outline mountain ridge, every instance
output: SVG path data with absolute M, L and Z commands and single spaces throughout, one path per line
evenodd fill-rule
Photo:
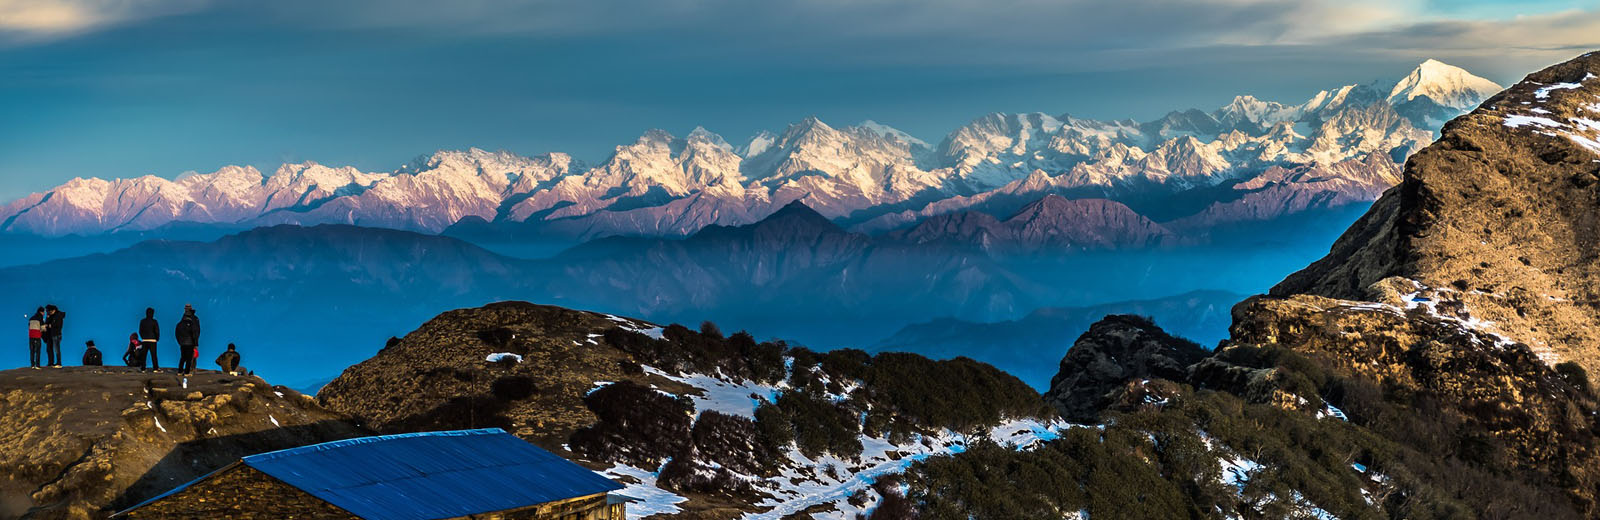
M 1124 199 L 1250 180 L 1274 165 L 1325 165 L 1375 154 L 1401 157 L 1431 140 L 1430 119 L 1393 111 L 1384 96 L 1369 87 L 1351 86 L 1320 93 L 1293 107 L 1244 96 L 1211 113 L 1190 109 L 1150 122 L 1092 120 L 1041 114 L 990 114 L 956 129 L 934 146 L 873 120 L 838 129 L 809 116 L 777 134 L 761 132 L 739 147 L 699 126 L 682 138 L 660 130 L 647 131 L 631 144 L 619 145 L 608 159 L 591 166 L 559 152 L 528 157 L 476 149 L 434 152 L 391 172 L 365 172 L 310 163 L 285 164 L 267 176 L 254 168 L 233 166 L 171 180 L 153 176 L 113 180 L 75 179 L 49 191 L 26 196 L 0 208 L 0 231 L 52 236 L 150 230 L 178 222 L 244 227 L 279 224 L 340 223 L 421 231 L 555 237 L 578 241 L 613 235 L 686 236 L 706 226 L 753 223 L 793 200 L 803 199 L 824 216 L 850 224 L 871 219 L 861 230 L 888 230 L 959 205 L 961 199 L 996 192 L 1043 188 L 1058 193 Z M 1443 97 L 1436 105 L 1453 108 L 1482 91 L 1429 81 L 1436 76 L 1476 78 L 1465 72 L 1442 74 L 1432 62 L 1420 68 L 1406 102 Z M 1031 200 L 1047 194 L 1033 189 Z

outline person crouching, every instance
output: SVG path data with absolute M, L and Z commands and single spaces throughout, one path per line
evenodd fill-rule
M 226 351 L 219 355 L 216 362 L 222 371 L 235 376 L 239 375 L 239 369 L 241 357 L 237 351 L 234 343 L 228 343 Z
M 97 349 L 93 340 L 86 341 L 86 349 L 82 359 L 82 366 L 103 366 L 103 357 L 101 351 Z

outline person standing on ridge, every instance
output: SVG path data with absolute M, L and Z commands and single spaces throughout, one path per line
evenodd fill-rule
M 229 343 L 225 352 L 219 355 L 216 362 L 223 372 L 229 373 L 231 375 L 238 375 L 238 370 L 241 358 L 240 354 L 237 352 L 235 344 Z
M 64 361 L 61 351 L 61 341 L 63 336 L 64 322 L 64 312 L 59 310 L 55 305 L 51 304 L 45 306 L 46 318 L 43 331 L 43 337 L 49 363 L 49 366 L 59 368 Z
M 159 324 L 154 317 L 155 312 L 154 308 L 146 308 L 145 313 L 145 318 L 140 321 L 138 335 L 141 340 L 141 347 L 137 364 L 142 372 L 146 367 L 146 357 L 148 357 L 149 366 L 151 370 L 159 370 L 159 362 L 157 358 L 157 346 L 160 336 Z
M 103 366 L 103 357 L 101 352 L 97 349 L 93 340 L 86 341 L 86 349 L 82 359 L 82 366 Z
M 198 355 L 198 349 L 201 327 L 192 305 L 186 304 L 183 316 L 175 329 L 175 337 L 180 349 L 180 359 L 178 368 L 179 374 L 192 375 L 195 368 L 195 362 Z
M 28 329 L 30 360 L 30 368 L 36 369 L 40 369 L 40 351 L 42 343 L 43 333 L 43 327 L 45 322 L 44 311 L 44 307 L 39 307 L 33 315 L 29 318 Z

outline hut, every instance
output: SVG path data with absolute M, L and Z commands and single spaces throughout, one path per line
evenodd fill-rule
M 114 515 L 130 519 L 286 519 L 290 518 L 396 520 L 465 519 L 524 520 L 624 520 L 626 498 L 610 494 L 622 485 L 496 428 L 390 435 L 349 439 L 248 456 L 207 475 Z

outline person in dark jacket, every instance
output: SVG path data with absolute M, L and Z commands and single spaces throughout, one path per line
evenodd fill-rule
M 142 342 L 139 337 L 138 333 L 131 333 L 129 341 L 125 353 L 122 358 L 124 365 L 131 368 L 138 368 L 143 372 L 143 364 Z
M 103 366 L 103 357 L 101 352 L 97 349 L 93 340 L 86 341 L 86 349 L 82 359 L 82 366 Z
M 44 307 L 39 307 L 34 315 L 29 318 L 29 339 L 30 367 L 34 369 L 40 368 L 40 354 L 43 338 L 43 330 L 45 322 Z
M 238 370 L 240 363 L 241 357 L 233 343 L 229 343 L 225 352 L 219 355 L 216 362 L 223 371 L 232 375 L 238 375 Z
M 43 333 L 44 344 L 46 349 L 49 366 L 58 368 L 62 366 L 64 359 L 61 353 L 61 343 L 64 327 L 64 312 L 59 310 L 54 304 L 45 306 L 46 318 Z
M 154 317 L 155 311 L 152 307 L 145 310 L 145 318 L 140 321 L 138 334 L 141 339 L 141 351 L 138 365 L 142 372 L 146 366 L 146 358 L 148 358 L 148 365 L 151 370 L 160 370 L 159 363 L 157 356 L 157 346 L 160 336 L 159 324 Z
M 186 304 L 183 316 L 176 327 L 174 336 L 180 348 L 180 359 L 178 367 L 179 373 L 192 375 L 195 368 L 195 361 L 198 356 L 198 349 L 201 327 L 192 305 Z

